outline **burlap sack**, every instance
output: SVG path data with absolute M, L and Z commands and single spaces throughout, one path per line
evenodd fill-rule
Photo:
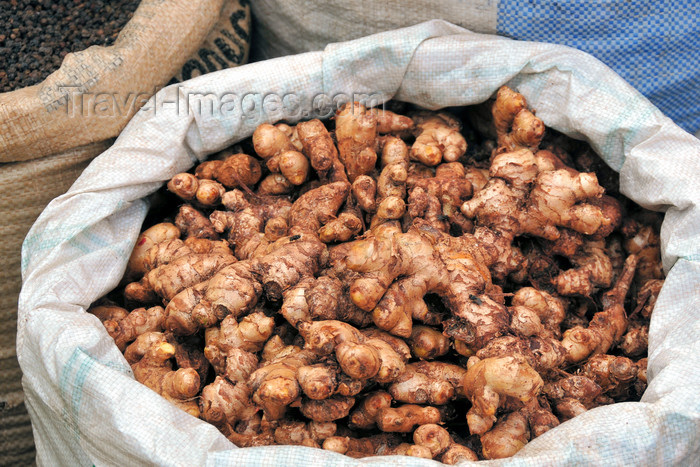
M 108 148 L 112 139 L 70 150 L 62 154 L 42 158 L 32 161 L 3 164 L 0 168 L 0 213 L 4 220 L 0 225 L 0 376 L 0 461 L 0 465 L 26 465 L 32 462 L 35 454 L 30 421 L 24 404 L 21 383 L 21 373 L 17 360 L 15 346 L 17 319 L 17 302 L 21 285 L 20 260 L 19 250 L 29 228 L 51 199 L 65 192 L 94 157 Z
M 144 0 L 112 47 L 94 47 L 67 56 L 61 68 L 41 84 L 0 95 L 0 217 L 0 299 L 0 465 L 25 465 L 34 461 L 35 452 L 29 416 L 24 406 L 20 372 L 15 349 L 18 298 L 21 284 L 20 261 L 21 244 L 31 225 L 49 202 L 66 191 L 93 158 L 107 149 L 126 123 L 147 99 L 174 76 L 176 80 L 242 64 L 248 60 L 250 24 L 250 8 L 245 0 L 215 0 L 177 1 Z M 60 88 L 66 84 L 75 85 L 70 103 L 83 102 L 84 114 L 69 115 L 74 109 L 61 101 Z M 94 104 L 99 93 L 114 97 L 110 103 L 127 102 L 126 112 Z

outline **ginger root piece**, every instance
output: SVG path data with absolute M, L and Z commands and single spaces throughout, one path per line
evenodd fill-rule
M 198 393 L 200 385 L 199 375 L 195 370 L 190 368 L 173 371 L 170 360 L 175 354 L 175 347 L 167 342 L 165 336 L 161 333 L 147 333 L 142 335 L 132 344 L 133 348 L 129 353 L 134 356 L 141 355 L 138 359 L 130 363 L 135 379 L 159 394 L 167 400 L 186 412 L 196 417 L 200 417 L 200 409 L 194 398 Z
M 371 318 L 365 311 L 358 308 L 350 299 L 347 292 L 349 285 L 335 275 L 323 275 L 315 279 L 307 279 L 307 286 L 304 291 L 304 297 L 305 303 L 299 302 L 302 307 L 308 306 L 308 312 L 311 318 L 317 320 L 337 320 L 344 321 L 359 327 L 365 327 L 371 323 Z M 285 303 L 281 312 L 284 315 Z
M 596 401 L 603 392 L 599 385 L 587 377 L 578 375 L 566 377 L 554 382 L 548 382 L 544 387 L 543 391 L 552 403 L 556 411 L 559 415 L 561 421 L 566 421 L 598 405 Z
M 327 355 L 334 352 L 342 371 L 351 378 L 360 380 L 372 378 L 379 382 L 385 383 L 392 381 L 404 371 L 404 359 L 391 346 L 381 339 L 365 337 L 360 331 L 348 324 L 337 320 L 324 320 L 326 321 L 303 322 L 298 325 L 299 332 L 305 342 L 305 348 L 321 355 Z
M 428 406 L 425 407 L 413 404 L 406 404 L 393 408 L 389 407 L 380 409 L 376 419 L 377 427 L 384 432 L 411 432 L 416 425 L 422 425 L 430 423 L 436 424 L 441 423 L 441 413 L 437 408 Z
M 258 195 L 254 196 L 247 195 L 242 191 L 234 189 L 224 194 L 222 202 L 228 211 L 214 211 L 210 216 L 213 227 L 218 233 L 228 232 L 228 240 L 231 246 L 235 246 L 235 254 L 238 259 L 250 259 L 281 236 L 287 236 L 287 223 L 292 203 L 284 197 Z
M 371 456 L 401 443 L 401 438 L 393 433 L 383 433 L 377 435 L 361 438 L 334 436 L 328 437 L 323 443 L 323 449 L 344 454 L 351 455 L 355 457 Z
M 349 240 L 362 230 L 363 227 L 362 214 L 359 209 L 355 204 L 353 197 L 348 197 L 344 206 L 336 218 L 331 220 L 318 230 L 318 235 L 321 241 L 325 243 L 344 242 Z
M 204 387 L 201 394 L 200 405 L 202 418 L 222 430 L 225 435 L 233 431 L 233 427 L 239 420 L 246 420 L 253 416 L 259 409 L 252 403 L 250 389 L 245 382 L 232 383 L 221 376 L 217 376 L 214 382 Z
M 349 181 L 353 182 L 361 175 L 367 175 L 374 170 L 378 156 L 375 151 L 377 134 L 377 114 L 367 111 L 366 107 L 358 102 L 348 102 L 337 111 L 335 117 L 335 133 L 338 144 L 339 157 L 345 168 Z
M 113 320 L 118 321 L 125 318 L 129 315 L 129 311 L 124 308 L 114 305 L 99 305 L 93 306 L 86 311 L 94 315 L 102 322 L 109 320 Z
M 636 299 L 636 307 L 632 314 L 639 312 L 643 318 L 650 320 L 655 304 L 664 282 L 663 280 L 655 279 L 651 279 L 646 281 L 638 291 Z
M 171 300 L 182 291 L 187 288 L 209 279 L 222 269 L 236 262 L 236 258 L 230 252 L 223 254 L 199 254 L 193 253 L 179 257 L 168 263 L 157 267 L 146 274 L 140 282 L 135 282 L 128 285 L 125 290 L 126 299 L 142 302 L 152 301 L 155 294 L 167 301 Z
M 577 363 L 592 355 L 605 353 L 617 342 L 621 339 L 627 327 L 627 319 L 624 307 L 624 300 L 634 277 L 637 260 L 636 256 L 631 255 L 626 259 L 623 271 L 614 287 L 604 294 L 602 301 L 604 309 L 593 316 L 587 328 L 577 326 L 567 330 L 563 335 L 562 344 L 566 351 L 566 361 L 570 363 Z
M 518 355 L 524 357 L 530 366 L 531 366 L 539 373 L 543 374 L 549 370 L 560 367 L 565 362 L 566 351 L 561 342 L 553 338 L 546 337 L 544 338 L 536 336 L 531 337 L 502 336 L 492 340 L 484 347 L 476 352 L 476 356 L 481 359 L 493 357 L 500 357 Z
M 583 246 L 570 260 L 576 267 L 563 272 L 553 279 L 553 282 L 556 287 L 559 294 L 564 295 L 578 295 L 589 296 L 595 292 L 598 288 L 605 288 L 609 287 L 612 281 L 613 272 L 612 263 L 606 254 L 604 241 L 600 240 L 589 240 L 584 242 Z
M 204 354 L 203 348 L 204 342 L 200 336 L 176 336 L 171 333 L 165 333 L 168 342 L 174 346 L 176 350 L 174 358 L 176 363 L 177 368 L 192 368 L 199 374 L 200 380 L 200 389 L 202 389 L 208 380 L 210 365 Z
M 143 276 L 147 271 L 145 263 L 146 254 L 150 248 L 159 243 L 178 238 L 180 237 L 180 229 L 173 224 L 165 222 L 157 224 L 147 229 L 139 235 L 134 248 L 127 264 L 127 269 L 125 276 L 127 280 L 136 280 Z
M 375 201 L 377 190 L 377 181 L 373 178 L 367 175 L 360 175 L 352 182 L 352 193 L 360 208 L 361 208 L 366 212 L 374 212 L 376 208 Z
M 522 148 L 538 148 L 545 131 L 545 126 L 543 122 L 527 109 L 527 103 L 524 97 L 506 86 L 502 86 L 498 91 L 492 110 L 493 121 L 496 128 L 498 147 L 497 152 L 506 152 Z
M 622 338 L 618 346 L 618 347 L 626 357 L 638 357 L 644 354 L 648 350 L 649 328 L 649 324 L 640 322 L 635 320 L 629 323 L 627 331 Z
M 265 196 L 274 195 L 282 195 L 292 193 L 294 186 L 284 175 L 277 173 L 271 173 L 262 180 L 258 186 L 257 194 Z
M 204 354 L 218 375 L 224 375 L 230 382 L 247 381 L 250 375 L 257 369 L 258 359 L 255 353 L 260 351 L 267 340 L 272 334 L 274 326 L 274 319 L 266 316 L 261 311 L 246 316 L 238 323 L 232 314 L 224 318 L 218 327 L 207 328 L 205 332 L 205 341 Z
M 622 231 L 626 238 L 624 245 L 625 250 L 630 254 L 636 255 L 639 259 L 639 264 L 635 279 L 638 283 L 643 284 L 647 281 L 653 279 L 662 279 L 665 277 L 661 261 L 660 252 L 660 238 L 658 232 L 650 225 L 643 225 L 631 219 L 625 221 Z
M 457 365 L 436 361 L 422 361 L 408 364 L 404 373 L 388 387 L 388 391 L 394 400 L 416 404 L 444 405 L 456 397 L 466 397 L 463 383 L 467 370 Z
M 487 268 L 494 260 L 475 238 L 469 235 L 451 237 L 436 229 L 421 219 L 416 219 L 407 233 L 402 233 L 397 223 L 384 223 L 364 238 L 350 244 L 344 262 L 348 269 L 361 273 L 361 277 L 353 282 L 350 288 L 350 297 L 357 306 L 367 311 L 372 310 L 373 321 L 379 328 L 402 337 L 410 336 L 413 318 L 421 320 L 430 312 L 422 298 L 428 293 L 435 293 L 440 296 L 447 307 L 453 314 L 462 318 L 470 325 L 471 340 L 478 347 L 483 346 L 486 341 L 505 332 L 510 320 L 506 309 L 484 294 L 491 277 Z M 394 282 L 400 276 L 404 277 Z
M 322 400 L 327 399 L 335 393 L 338 385 L 338 376 L 339 368 L 337 362 L 329 358 L 322 362 L 311 365 L 300 367 L 297 374 L 298 382 L 304 394 L 311 400 Z
M 479 460 L 477 455 L 474 451 L 467 447 L 457 443 L 454 443 L 447 449 L 441 457 L 440 461 L 445 464 L 452 465 L 458 464 L 464 462 L 475 462 Z
M 388 448 L 378 451 L 377 454 L 385 456 L 394 455 L 400 455 L 404 456 L 417 457 L 427 459 L 432 459 L 432 455 L 428 447 L 407 443 L 402 443 L 392 448 Z
M 225 187 L 216 181 L 208 179 L 198 179 L 195 175 L 187 173 L 181 173 L 174 176 L 167 184 L 168 190 L 172 192 L 185 201 L 195 201 L 200 205 L 208 207 L 218 205 L 223 195 L 226 191 Z
M 188 243 L 178 238 L 173 239 L 158 243 L 152 246 L 145 254 L 143 259 L 144 269 L 144 275 L 156 268 L 169 263 L 180 257 L 185 256 L 194 252 L 189 244 L 194 241 L 199 241 L 213 243 L 221 243 L 206 239 L 201 239 L 194 237 L 190 237 Z M 230 254 L 230 250 L 227 252 Z
M 215 240 L 219 239 L 218 235 L 209 219 L 198 210 L 189 204 L 181 206 L 175 220 L 175 224 L 185 238 L 193 237 L 210 239 Z
M 504 234 L 510 239 L 525 233 L 556 241 L 560 234 L 557 227 L 565 227 L 587 235 L 595 234 L 605 229 L 607 234 L 614 219 L 599 207 L 588 202 L 602 196 L 603 188 L 598 185 L 595 174 L 578 172 L 569 168 L 549 170 L 550 164 L 526 149 L 498 154 L 493 160 L 490 169 L 491 180 L 472 199 L 462 204 L 461 211 L 468 218 L 476 218 L 479 224 L 487 226 Z
M 528 422 L 532 439 L 539 436 L 560 424 L 559 419 L 553 414 L 544 394 L 539 396 L 541 397 L 532 400 L 524 405 L 524 407 L 520 409 L 520 413 L 525 416 Z
M 296 202 L 292 205 L 289 216 L 290 234 L 294 235 L 304 233 L 318 235 L 318 232 L 322 225 L 326 224 L 334 219 L 336 214 L 347 198 L 351 188 L 350 184 L 341 181 L 323 185 L 321 187 L 310 190 L 298 198 Z
M 442 427 L 436 424 L 425 424 L 418 427 L 413 434 L 413 440 L 416 445 L 427 447 L 430 451 L 432 459 L 441 455 L 455 443 L 449 433 Z
M 391 407 L 392 397 L 389 393 L 380 390 L 371 393 L 366 396 L 355 410 L 350 415 L 349 424 L 350 428 L 369 429 L 375 426 L 377 417 L 381 409 Z
M 423 446 L 429 449 L 432 458 L 440 458 L 441 463 L 452 465 L 467 461 L 475 461 L 479 460 L 475 452 L 467 447 L 455 442 L 447 431 L 442 427 L 433 423 L 428 423 L 418 427 L 413 433 L 413 442 L 418 446 Z
M 341 181 L 348 182 L 348 177 L 342 162 L 340 161 L 338 151 L 330 134 L 320 120 L 315 119 L 305 122 L 298 123 L 296 127 L 299 139 L 303 147 L 304 154 L 308 157 L 311 165 L 317 173 L 322 182 L 337 182 Z
M 256 159 L 246 154 L 240 153 L 235 153 L 223 160 L 214 160 L 206 161 L 198 165 L 195 170 L 195 176 L 201 180 L 215 180 L 228 189 L 243 187 L 251 187 L 257 183 L 261 178 L 262 172 L 260 165 Z
M 287 406 L 296 400 L 300 395 L 301 390 L 297 378 L 299 368 L 312 364 L 318 357 L 313 352 L 300 350 L 271 361 L 254 372 L 248 381 L 253 392 L 253 402 L 262 408 L 268 420 L 278 420 L 283 417 Z
M 410 192 L 409 201 L 410 207 L 409 212 L 410 217 L 422 217 L 431 212 L 430 205 L 430 197 L 436 198 L 440 206 L 439 213 L 448 219 L 450 224 L 460 228 L 460 232 L 471 232 L 474 225 L 461 214 L 460 208 L 464 202 L 471 198 L 473 191 L 472 181 L 466 177 L 467 171 L 461 163 L 457 162 L 439 164 L 436 168 L 434 177 L 412 180 L 408 187 Z
M 566 314 L 566 311 L 561 299 L 542 290 L 538 290 L 532 287 L 522 287 L 516 291 L 512 299 L 512 306 L 524 306 L 536 312 L 541 322 L 552 335 L 556 337 L 560 337 L 560 326 Z
M 326 439 L 335 435 L 337 430 L 336 424 L 332 422 L 321 422 L 311 421 L 307 423 L 298 421 L 293 421 L 281 420 L 274 432 L 274 436 L 276 444 L 295 445 L 299 445 L 320 448 L 320 444 Z
M 390 111 L 377 108 L 372 108 L 367 110 L 367 113 L 374 115 L 376 117 L 377 127 L 377 132 L 381 134 L 390 134 L 402 136 L 414 128 L 414 121 L 409 117 L 395 113 Z
M 232 264 L 223 268 L 211 277 L 206 284 L 185 290 L 172 299 L 166 308 L 167 315 L 166 324 L 167 329 L 181 335 L 193 334 L 199 329 L 213 326 L 227 315 L 231 314 L 237 317 L 255 307 L 264 290 L 269 298 L 275 300 L 281 298 L 282 292 L 292 287 L 304 277 L 316 273 L 325 261 L 325 245 L 312 238 L 296 238 L 292 236 L 278 240 L 266 255 Z
M 463 382 L 464 391 L 473 403 L 467 415 L 467 420 L 471 434 L 481 435 L 490 430 L 496 420 L 495 414 L 498 408 L 504 401 L 506 397 L 513 397 L 523 402 L 528 402 L 537 396 L 542 389 L 544 382 L 540 376 L 527 362 L 524 357 L 517 355 L 498 358 L 487 358 L 481 361 L 476 357 L 470 358 L 468 369 Z
M 638 368 L 635 362 L 628 358 L 609 355 L 603 355 L 599 354 L 592 357 L 581 367 L 580 374 L 587 377 L 600 386 L 603 392 L 614 398 L 622 396 L 626 396 L 630 388 L 637 378 L 638 374 Z
M 410 337 L 408 340 L 412 355 L 423 360 L 432 360 L 438 357 L 444 356 L 448 352 L 450 347 L 450 340 L 440 332 L 430 327 L 424 326 L 414 326 Z
M 296 126 L 291 126 L 287 124 L 283 123 L 278 123 L 274 126 L 281 131 L 287 136 L 294 147 L 298 151 L 303 151 L 303 146 L 301 143 Z
M 238 447 L 246 447 L 267 446 L 275 444 L 275 433 L 278 423 L 275 421 L 266 420 L 256 413 L 254 416 L 240 422 L 236 425 L 235 429 L 226 434 L 226 437 Z
M 121 352 L 124 352 L 128 344 L 134 341 L 138 336 L 147 332 L 159 332 L 163 331 L 165 319 L 165 312 L 162 306 L 155 306 L 150 308 L 138 308 L 134 310 L 125 317 L 117 320 L 105 320 L 103 324 L 110 335 Z
M 390 346 L 403 361 L 406 362 L 411 359 L 411 352 L 410 348 L 404 339 L 392 335 L 375 327 L 371 327 L 360 330 L 367 338 L 374 339 L 378 339 L 383 341 Z
M 364 209 L 368 212 L 374 212 L 371 223 L 372 228 L 389 220 L 401 219 L 407 209 L 404 200 L 406 193 L 406 183 L 408 176 L 408 147 L 401 139 L 390 136 L 380 139 L 382 170 L 376 182 L 376 196 L 371 205 L 367 203 L 371 210 Z
M 314 400 L 306 399 L 302 401 L 300 411 L 306 417 L 317 422 L 331 422 L 345 417 L 349 415 L 351 409 L 355 402 L 353 397 L 335 396 L 330 398 L 321 400 Z
M 437 166 L 441 161 L 454 162 L 464 155 L 467 149 L 467 142 L 460 133 L 461 125 L 457 119 L 448 113 L 421 112 L 411 115 L 415 125 L 414 133 L 416 137 L 410 153 L 411 160 L 418 161 L 427 166 Z
M 556 225 L 569 228 L 580 233 L 587 235 L 597 234 L 602 229 L 606 229 L 615 221 L 606 215 L 601 208 L 586 201 L 601 197 L 604 190 L 598 183 L 594 173 L 579 173 L 572 169 L 559 169 L 559 170 L 540 172 L 530 193 L 528 209 L 528 214 L 534 214 Z
M 526 445 L 530 438 L 530 433 L 527 418 L 518 412 L 513 412 L 500 419 L 491 430 L 481 436 L 482 452 L 486 459 L 499 459 L 509 457 L 515 454 Z
M 287 134 L 275 126 L 268 124 L 262 124 L 255 129 L 252 138 L 254 149 L 259 156 L 264 159 L 269 170 L 274 173 L 280 173 L 293 185 L 300 185 L 306 181 L 309 170 L 309 164 L 308 160 L 295 146 Z

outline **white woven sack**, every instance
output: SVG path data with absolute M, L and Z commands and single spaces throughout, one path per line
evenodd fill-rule
M 383 100 L 394 98 L 433 108 L 474 104 L 485 101 L 504 83 L 519 90 L 548 126 L 589 142 L 620 175 L 621 192 L 643 206 L 666 211 L 661 235 L 664 266 L 669 274 L 650 323 L 649 386 L 640 403 L 627 402 L 593 409 L 532 441 L 513 458 L 491 464 L 564 465 L 575 463 L 655 464 L 688 463 L 700 456 L 700 206 L 700 141 L 680 129 L 610 70 L 588 55 L 561 46 L 513 41 L 474 33 L 441 21 L 431 21 L 414 27 L 329 46 L 323 51 L 276 59 L 207 75 L 164 89 L 135 116 L 112 147 L 92 162 L 68 193 L 54 200 L 34 225 L 23 246 L 24 287 L 20 298 L 18 352 L 41 465 L 130 465 L 150 463 L 166 465 L 396 465 L 398 458 L 374 458 L 362 461 L 311 448 L 285 446 L 237 449 L 209 424 L 185 414 L 136 381 L 124 359 L 96 317 L 84 312 L 91 302 L 117 286 L 149 205 L 143 198 L 158 189 L 164 181 L 212 153 L 251 135 L 258 123 L 286 118 L 292 121 L 313 114 L 314 96 L 365 93 Z M 404 457 L 402 465 L 436 465 L 431 461 Z M 286 96 L 276 106 L 269 95 Z

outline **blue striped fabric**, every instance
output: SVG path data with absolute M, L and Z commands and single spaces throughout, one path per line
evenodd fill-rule
M 588 52 L 609 66 L 624 78 L 681 127 L 694 134 L 700 130 L 700 3 L 695 0 L 498 0 L 498 34 L 517 39 L 558 43 Z

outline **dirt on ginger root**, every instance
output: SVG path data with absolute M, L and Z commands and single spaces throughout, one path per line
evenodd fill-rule
M 296 124 L 261 125 L 247 142 L 216 154 L 187 173 L 177 174 L 159 194 L 161 211 L 153 213 L 133 252 L 122 285 L 91 307 L 134 369 L 136 378 L 172 403 L 210 423 L 239 447 L 290 444 L 326 449 L 352 457 L 403 455 L 430 458 L 446 463 L 511 456 L 532 440 L 563 422 L 597 406 L 640 398 L 646 386 L 646 355 L 649 321 L 663 281 L 659 250 L 660 215 L 646 211 L 618 194 L 616 176 L 587 146 L 548 129 L 519 93 L 503 86 L 489 103 L 448 113 L 421 110 L 396 102 L 389 110 L 348 103 L 339 109 L 333 124 L 312 120 Z

